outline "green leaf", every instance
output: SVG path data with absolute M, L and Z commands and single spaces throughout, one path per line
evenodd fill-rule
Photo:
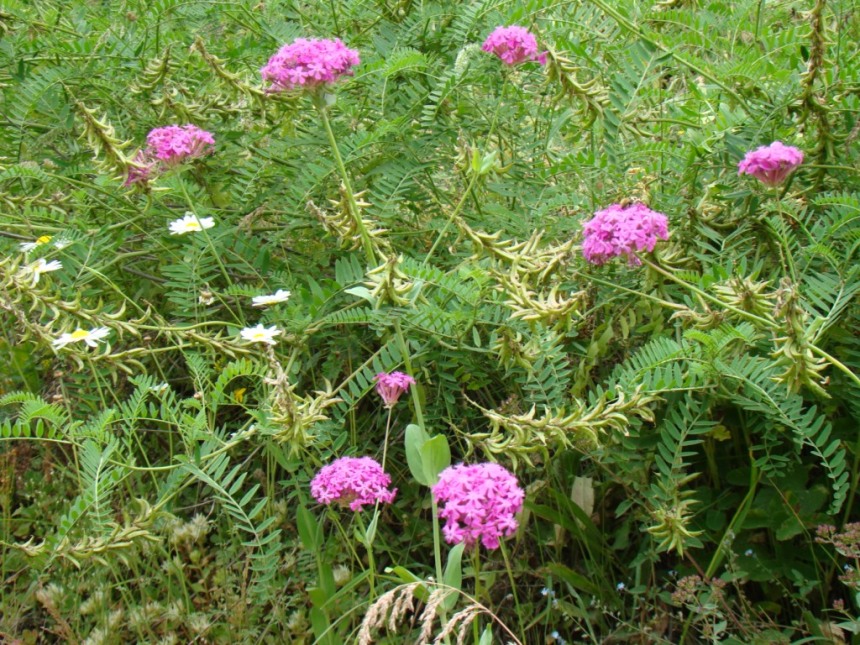
M 492 634 L 491 626 L 487 625 L 484 630 L 480 638 L 478 645 L 491 645 L 493 641 Z
M 445 585 L 454 589 L 460 590 L 462 585 L 462 564 L 461 566 L 462 555 L 465 548 L 465 543 L 461 542 L 453 547 L 449 553 L 443 576 L 443 581 Z M 444 607 L 448 612 L 453 608 L 460 595 L 452 591 L 445 598 L 443 602 Z
M 413 477 L 421 484 L 425 486 L 432 486 L 430 480 L 425 474 L 423 463 L 422 448 L 429 438 L 426 432 L 421 428 L 414 424 L 409 424 L 405 431 L 405 446 L 408 466 Z
M 300 502 L 297 508 L 297 525 L 301 541 L 304 548 L 315 553 L 322 545 L 322 531 L 316 519 L 310 511 Z
M 451 457 L 450 448 L 446 437 L 442 435 L 436 435 L 423 443 L 420 450 L 425 477 L 429 480 L 428 486 L 435 485 L 439 478 L 439 474 L 451 464 Z

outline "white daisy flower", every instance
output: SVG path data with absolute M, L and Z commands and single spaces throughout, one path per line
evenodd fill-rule
M 52 342 L 52 346 L 57 349 L 62 348 L 71 343 L 83 341 L 90 347 L 97 347 L 97 341 L 101 340 L 108 336 L 111 331 L 105 327 L 98 327 L 88 331 L 80 328 L 70 333 L 64 333 L 58 338 Z
M 71 245 L 73 241 L 66 239 L 61 239 L 55 241 L 53 245 L 59 250 L 61 250 Z
M 43 245 L 51 241 L 52 237 L 47 235 L 38 238 L 33 242 L 26 242 L 19 245 L 22 252 L 26 254 L 34 250 L 38 247 Z
M 260 342 L 272 345 L 276 344 L 274 337 L 283 333 L 275 326 L 265 328 L 261 323 L 254 327 L 247 327 L 241 330 L 240 334 L 241 338 L 250 342 Z
M 42 258 L 39 259 L 21 269 L 21 275 L 31 278 L 31 287 L 35 287 L 38 283 L 42 274 L 45 273 L 56 271 L 62 268 L 62 262 L 55 260 L 49 262 Z
M 183 218 L 172 221 L 169 226 L 171 234 L 176 235 L 180 235 L 192 232 L 197 232 L 214 227 L 214 219 L 211 217 L 198 218 L 195 214 L 187 211 Z
M 264 295 L 253 297 L 252 300 L 254 307 L 263 307 L 274 304 L 285 302 L 289 299 L 291 292 L 288 290 L 279 289 L 276 293 L 269 295 Z

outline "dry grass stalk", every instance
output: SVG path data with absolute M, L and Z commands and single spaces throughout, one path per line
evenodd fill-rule
M 434 640 L 434 645 L 438 645 L 449 636 L 453 634 L 455 629 L 457 629 L 457 645 L 463 645 L 468 634 L 468 628 L 477 616 L 483 613 L 483 606 L 476 604 L 471 604 L 451 617 L 443 627 L 442 631 L 438 634 Z
M 358 645 L 373 645 L 372 633 L 386 625 L 390 631 L 395 631 L 398 625 L 409 611 L 413 610 L 414 593 L 421 583 L 411 583 L 396 587 L 379 597 L 369 608 L 362 621 L 358 637 Z
M 449 589 L 445 588 L 437 588 L 431 594 L 420 618 L 421 626 L 421 631 L 415 645 L 426 645 L 429 641 L 432 635 L 435 622 L 439 607 L 449 593 Z

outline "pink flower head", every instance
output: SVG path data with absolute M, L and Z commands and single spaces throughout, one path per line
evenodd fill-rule
M 198 158 L 213 151 L 215 142 L 212 134 L 192 124 L 181 126 L 174 125 L 153 129 L 147 136 L 147 154 L 168 166 L 176 165 L 188 159 Z
M 415 384 L 414 378 L 402 372 L 397 371 L 389 373 L 378 373 L 375 378 L 376 382 L 376 389 L 378 393 L 382 398 L 386 407 L 391 408 L 396 404 L 400 396 L 409 389 L 411 385 Z
M 128 167 L 128 174 L 122 186 L 128 187 L 138 183 L 142 184 L 146 184 L 150 179 L 151 174 L 155 166 L 155 162 L 148 157 L 143 151 L 138 151 L 131 161 Z
M 464 542 L 468 547 L 480 540 L 485 547 L 492 550 L 498 548 L 501 537 L 513 535 L 518 526 L 515 515 L 522 510 L 525 495 L 515 476 L 503 467 L 492 462 L 474 465 L 462 464 L 446 468 L 440 475 L 439 480 L 431 489 L 434 498 L 441 506 L 438 516 L 447 521 L 442 530 L 448 543 Z
M 747 152 L 744 158 L 738 165 L 738 175 L 745 174 L 754 176 L 765 184 L 772 187 L 780 184 L 798 166 L 802 163 L 804 156 L 800 149 L 785 145 L 778 141 L 769 145 L 760 147 L 754 151 Z
M 642 262 L 634 255 L 638 251 L 653 251 L 658 239 L 668 239 L 668 221 L 666 215 L 651 210 L 640 202 L 627 206 L 616 204 L 595 213 L 594 217 L 583 225 L 584 240 L 582 246 L 583 255 L 588 262 L 599 266 L 614 257 L 626 256 L 630 265 L 638 265 Z
M 391 503 L 396 495 L 397 489 L 388 490 L 392 478 L 382 470 L 382 466 L 370 457 L 355 458 L 351 457 L 342 457 L 321 468 L 311 483 L 311 493 L 318 502 L 326 505 L 336 502 L 343 506 L 348 505 L 351 510 L 360 511 L 364 505 L 372 505 L 378 503 Z
M 536 60 L 542 65 L 546 64 L 547 52 L 537 53 L 537 42 L 535 36 L 523 27 L 514 25 L 508 27 L 500 26 L 495 29 L 484 42 L 482 47 L 483 51 L 494 53 L 507 65 L 515 65 L 523 62 Z
M 351 68 L 360 63 L 359 52 L 346 47 L 340 39 L 310 39 L 298 38 L 293 43 L 283 46 L 261 69 L 262 79 L 272 82 L 268 92 L 276 92 L 293 89 L 297 87 L 314 88 L 333 83 L 342 76 L 353 74 Z

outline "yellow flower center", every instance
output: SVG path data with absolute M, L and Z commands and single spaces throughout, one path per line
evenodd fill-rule
M 265 333 L 261 332 L 257 332 L 253 335 L 254 340 L 261 340 L 265 339 L 267 335 Z
M 200 224 L 196 221 L 190 221 L 185 224 L 186 231 L 187 230 L 201 230 Z
M 37 239 L 35 243 L 38 245 L 40 245 L 48 243 L 52 238 L 52 236 L 46 235 L 45 235 L 38 238 Z
M 78 329 L 70 334 L 72 340 L 81 340 L 87 338 L 91 332 L 82 329 Z

